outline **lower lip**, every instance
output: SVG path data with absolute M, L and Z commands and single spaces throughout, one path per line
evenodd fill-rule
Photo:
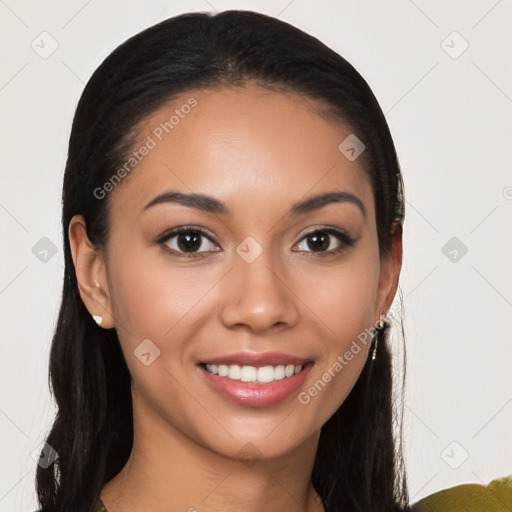
M 286 378 L 266 384 L 260 384 L 252 382 L 244 382 L 219 376 L 211 373 L 200 365 L 200 367 L 210 385 L 219 393 L 226 398 L 240 405 L 251 407 L 267 407 L 279 403 L 288 397 L 299 388 L 313 366 L 309 363 L 297 374 L 291 377 Z

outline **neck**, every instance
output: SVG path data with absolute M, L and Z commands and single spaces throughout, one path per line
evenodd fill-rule
M 243 459 L 224 456 L 194 441 L 161 419 L 157 420 L 145 411 L 138 411 L 134 406 L 134 445 L 129 459 L 119 474 L 106 484 L 101 493 L 101 498 L 109 512 L 138 512 L 142 511 L 163 512 L 183 511 L 192 512 L 237 512 L 241 510 L 248 512 L 280 512 L 284 511 L 323 512 L 324 508 L 311 482 L 311 475 L 319 434 L 305 441 L 292 452 L 279 457 Z

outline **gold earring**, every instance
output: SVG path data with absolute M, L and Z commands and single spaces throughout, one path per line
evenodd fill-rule
M 381 311 L 380 320 L 378 326 L 374 330 L 372 336 L 372 342 L 370 348 L 372 355 L 372 362 L 376 359 L 377 350 L 379 334 L 384 331 L 389 327 L 389 323 L 385 318 L 383 321 L 383 316 Z
M 103 317 L 99 315 L 92 315 L 92 316 L 94 320 L 97 324 L 97 325 L 101 327 L 101 324 L 103 320 Z
M 372 343 L 372 347 L 373 347 L 371 359 L 372 359 L 373 362 L 376 358 L 377 349 L 378 341 L 378 334 L 374 334 L 373 340 Z

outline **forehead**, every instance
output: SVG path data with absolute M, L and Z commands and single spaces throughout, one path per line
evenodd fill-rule
M 248 85 L 244 87 L 194 90 L 179 95 L 156 111 L 139 126 L 137 140 L 134 149 L 138 154 L 127 180 L 115 188 L 112 199 L 114 211 L 121 215 L 131 215 L 135 210 L 139 211 L 155 196 L 167 190 L 177 190 L 211 195 L 230 205 L 230 210 L 245 214 L 251 209 L 281 205 L 281 210 L 304 197 L 332 190 L 343 190 L 358 196 L 365 204 L 370 214 L 373 210 L 373 198 L 367 174 L 363 167 L 362 158 L 351 161 L 340 151 L 339 146 L 352 132 L 350 126 L 320 114 L 321 104 L 297 94 L 270 91 L 255 85 Z

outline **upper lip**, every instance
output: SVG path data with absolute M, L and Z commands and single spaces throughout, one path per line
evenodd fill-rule
M 263 352 L 259 353 L 251 352 L 241 352 L 212 358 L 201 361 L 202 364 L 213 364 L 217 365 L 224 364 L 229 365 L 252 366 L 256 367 L 265 366 L 272 366 L 287 365 L 302 366 L 312 361 L 311 360 L 302 358 L 296 356 L 278 352 Z

